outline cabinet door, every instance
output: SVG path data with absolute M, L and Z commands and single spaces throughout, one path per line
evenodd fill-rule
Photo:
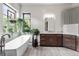
M 50 35 L 48 41 L 50 46 L 57 46 L 57 42 L 58 44 L 57 39 L 56 35 Z
M 64 37 L 63 40 L 63 46 L 71 49 L 75 50 L 75 39 L 69 38 Z
M 57 36 L 52 34 L 46 34 L 44 35 L 40 35 L 40 45 L 43 46 L 58 46 L 57 43 L 58 43 Z
M 63 35 L 59 34 L 61 35 L 57 35 L 57 36 L 58 44 L 57 42 L 58 46 L 62 47 L 63 45 Z
M 70 41 L 66 38 L 63 38 L 63 45 L 64 47 L 68 47 L 69 46 L 68 42 Z
M 47 35 L 40 35 L 40 44 L 41 46 L 45 46 L 48 45 L 48 39 L 49 39 Z
M 79 53 L 79 37 L 77 37 L 76 45 L 76 49 Z

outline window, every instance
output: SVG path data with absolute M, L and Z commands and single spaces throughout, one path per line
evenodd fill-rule
M 6 4 L 4 2 L 2 6 L 3 6 L 3 27 L 4 25 L 3 29 L 5 33 L 12 32 L 16 32 L 17 31 L 16 24 L 16 11 L 12 8 Z
M 23 32 L 29 32 L 31 28 L 31 13 L 23 13 L 23 20 L 24 18 L 23 27 Z

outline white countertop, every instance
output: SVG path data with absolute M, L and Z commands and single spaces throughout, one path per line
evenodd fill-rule
M 79 34 L 75 34 L 69 33 L 64 33 L 62 34 L 67 34 L 72 35 L 79 36 Z
M 79 34 L 73 33 L 66 33 L 54 32 L 42 32 L 39 34 L 65 34 L 74 35 L 79 36 Z
M 31 35 L 24 35 L 20 36 L 15 39 L 14 39 L 11 41 L 5 44 L 5 49 L 7 50 L 12 49 L 16 49 L 23 45 L 25 43 L 30 39 Z
M 39 33 L 42 34 L 62 34 L 64 33 L 58 32 L 52 32 L 46 31 L 44 32 Z
M 62 33 L 65 34 L 73 35 L 77 35 L 79 34 L 68 33 Z

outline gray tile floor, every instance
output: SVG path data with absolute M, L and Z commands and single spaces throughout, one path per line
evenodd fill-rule
M 79 56 L 79 52 L 77 52 L 73 50 L 67 48 L 61 47 L 39 47 L 35 48 L 31 47 L 27 49 L 27 51 L 22 55 L 25 56 Z
M 79 56 L 79 52 L 77 52 L 73 50 L 67 48 L 61 47 L 36 47 L 38 48 L 29 47 L 23 55 L 24 56 Z M 2 55 L 0 55 L 0 56 L 4 56 Z

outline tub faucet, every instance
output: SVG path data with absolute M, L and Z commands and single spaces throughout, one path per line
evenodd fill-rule
M 3 38 L 4 38 L 4 36 L 8 35 L 9 39 L 10 38 L 10 34 L 5 34 L 0 37 Z
M 5 34 L 1 36 L 0 46 L 1 48 L 1 54 L 2 52 L 2 47 L 5 47 L 5 40 L 4 36 L 8 35 L 9 39 L 10 38 L 10 34 Z M 5 53 L 4 54 L 5 56 Z

